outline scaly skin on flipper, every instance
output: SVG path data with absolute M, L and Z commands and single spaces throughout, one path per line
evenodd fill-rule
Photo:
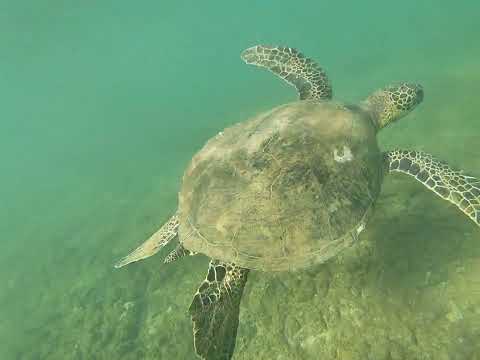
M 454 170 L 447 164 L 437 160 L 431 155 L 422 152 L 401 150 L 395 150 L 385 153 L 386 164 L 389 172 L 401 172 L 412 176 L 438 195 L 444 199 L 454 204 L 471 219 L 478 225 L 480 225 L 480 180 L 474 177 L 468 176 L 459 171 Z
M 180 243 L 179 243 L 174 250 L 173 250 L 165 257 L 164 262 L 165 264 L 170 263 L 177 260 L 178 259 L 185 256 L 192 256 L 198 254 L 183 247 L 184 246 Z
M 398 85 L 391 85 L 375 92 L 366 99 L 362 104 L 372 115 L 376 128 L 379 130 L 404 116 L 414 109 L 418 104 L 422 102 L 424 96 L 423 89 L 419 84 L 406 83 L 402 83 Z
M 266 68 L 283 79 L 288 83 L 296 87 L 301 100 L 307 99 L 328 100 L 332 98 L 332 90 L 329 81 L 325 72 L 318 64 L 295 49 L 286 47 L 270 47 L 259 45 L 247 49 L 241 53 L 241 57 L 247 64 L 251 64 Z
M 174 215 L 155 233 L 147 240 L 143 243 L 137 248 L 129 254 L 120 260 L 115 264 L 115 268 L 119 268 L 131 263 L 147 258 L 155 254 L 163 247 L 167 244 L 174 238 L 177 236 L 178 232 L 179 223 L 177 215 Z
M 212 260 L 209 265 L 208 274 L 195 295 L 189 310 L 193 323 L 194 343 L 195 351 L 202 359 L 211 360 L 229 360 L 233 356 L 239 319 L 239 307 L 249 270 L 230 264 Z

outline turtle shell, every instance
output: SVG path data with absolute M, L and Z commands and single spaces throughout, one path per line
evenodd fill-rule
M 179 196 L 179 237 L 184 247 L 215 259 L 234 263 L 242 267 L 270 271 L 294 270 L 325 261 L 355 241 L 358 233 L 362 230 L 368 214 L 379 193 L 383 176 L 382 157 L 376 141 L 376 131 L 368 114 L 359 107 L 345 106 L 330 102 L 299 101 L 284 105 L 226 129 L 210 140 L 193 158 L 185 172 Z

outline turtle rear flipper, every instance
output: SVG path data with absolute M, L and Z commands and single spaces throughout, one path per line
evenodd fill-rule
M 239 319 L 239 306 L 249 270 L 227 263 L 212 260 L 209 265 L 208 275 L 202 283 L 194 297 L 189 310 L 193 323 L 194 345 L 196 353 L 204 360 L 229 360 L 233 356 Z
M 165 257 L 164 262 L 166 264 L 170 263 L 179 259 L 185 256 L 191 256 L 196 255 L 196 252 L 188 250 L 189 249 L 184 248 L 182 244 L 178 243 L 175 249 L 173 250 Z
M 175 214 L 156 232 L 148 239 L 138 247 L 126 256 L 118 261 L 114 266 L 115 268 L 119 268 L 131 263 L 147 258 L 154 255 L 174 238 L 177 236 L 179 224 L 178 215 Z
M 448 164 L 437 160 L 431 155 L 423 152 L 400 150 L 395 150 L 385 153 L 386 166 L 389 172 L 401 172 L 412 176 L 438 195 L 442 198 L 454 204 L 464 213 L 478 225 L 480 225 L 480 179 L 470 176 L 465 175 L 462 171 L 453 170 Z
M 328 100 L 332 98 L 332 89 L 325 71 L 313 60 L 304 56 L 304 55 L 295 49 L 286 47 L 270 47 L 259 45 L 247 49 L 242 52 L 241 57 L 246 63 L 266 68 L 296 88 L 299 94 L 301 100 L 309 99 L 322 100 Z

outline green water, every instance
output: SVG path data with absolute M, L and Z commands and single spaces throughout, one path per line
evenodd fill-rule
M 97 1 L 29 1 L 1 1 L 0 6 L 0 86 L 1 104 L 0 137 L 0 359 L 195 359 L 188 306 L 209 261 L 200 255 L 165 266 L 160 255 L 117 271 L 111 265 L 157 229 L 174 211 L 182 169 L 205 141 L 223 128 L 273 106 L 296 98 L 295 91 L 268 73 L 244 65 L 238 57 L 242 49 L 260 43 L 293 46 L 320 62 L 330 76 L 336 98 L 354 102 L 392 81 L 411 80 L 424 84 L 425 101 L 413 114 L 380 133 L 381 148 L 401 147 L 427 151 L 480 177 L 480 109 L 480 57 L 478 17 L 480 5 L 473 1 L 335 1 L 204 1 Z M 480 359 L 480 229 L 454 208 L 410 179 L 395 175 L 386 180 L 376 213 L 359 244 L 328 263 L 298 274 L 250 274 L 242 303 L 235 359 Z

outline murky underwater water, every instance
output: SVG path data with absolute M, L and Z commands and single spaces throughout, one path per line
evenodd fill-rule
M 206 274 L 208 259 L 201 256 L 185 258 L 166 267 L 161 260 L 171 246 L 160 255 L 116 271 L 112 264 L 156 230 L 175 211 L 179 182 L 185 165 L 205 141 L 223 128 L 276 105 L 295 99 L 295 91 L 267 72 L 244 65 L 239 58 L 241 50 L 258 43 L 294 46 L 319 62 L 330 76 L 336 99 L 355 102 L 391 82 L 406 80 L 422 82 L 426 95 L 423 104 L 406 118 L 381 132 L 379 139 L 383 150 L 396 147 L 426 151 L 475 176 L 480 176 L 480 134 L 478 98 L 480 79 L 477 14 L 480 8 L 475 2 L 411 1 L 393 3 L 380 1 L 321 3 L 314 1 L 282 2 L 144 2 L 108 1 L 97 3 L 4 1 L 0 6 L 0 93 L 2 97 L 2 119 L 0 123 L 0 232 L 2 236 L 0 259 L 0 359 L 195 359 L 190 321 L 187 310 L 197 286 Z M 303 272 L 280 274 L 251 273 L 241 305 L 240 323 L 234 359 L 480 359 L 480 229 L 453 207 L 407 177 L 395 174 L 386 179 L 376 211 L 359 244 L 332 261 Z

